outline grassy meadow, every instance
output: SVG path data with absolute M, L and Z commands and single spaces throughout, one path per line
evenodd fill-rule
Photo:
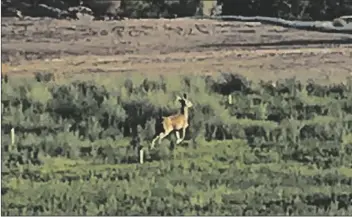
M 352 79 L 347 79 L 344 84 L 321 85 L 313 81 L 301 82 L 293 78 L 272 82 L 255 82 L 235 74 L 226 74 L 216 77 L 206 76 L 166 75 L 147 78 L 141 75 L 113 76 L 99 75 L 85 76 L 79 79 L 56 79 L 51 73 L 39 73 L 34 76 L 25 78 L 6 76 L 2 78 L 2 120 L 1 124 L 2 152 L 2 215 L 343 215 L 352 214 Z M 172 133 L 152 150 L 148 149 L 155 131 L 155 126 L 162 116 L 170 115 L 180 110 L 175 96 L 187 93 L 194 106 L 190 110 L 190 126 L 186 132 L 186 140 L 175 146 L 176 136 Z M 140 165 L 138 153 L 142 147 L 145 151 L 145 162 Z M 11 129 L 15 130 L 15 138 L 11 141 Z

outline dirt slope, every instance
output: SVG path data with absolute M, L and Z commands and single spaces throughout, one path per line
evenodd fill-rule
M 12 18 L 5 18 L 2 22 L 2 62 L 8 65 L 6 71 L 21 74 L 44 70 L 50 70 L 54 72 L 70 71 L 70 73 L 100 72 L 187 73 L 214 73 L 222 71 L 230 71 L 260 78 L 268 79 L 295 75 L 306 79 L 310 77 L 323 79 L 342 80 L 351 73 L 352 65 L 352 37 L 344 34 L 329 34 L 294 30 L 255 23 L 227 22 L 204 20 L 179 19 L 173 20 L 135 20 L 113 21 L 96 21 L 92 22 L 44 19 L 20 21 Z

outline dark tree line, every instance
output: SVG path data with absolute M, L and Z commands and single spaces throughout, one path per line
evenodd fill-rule
M 352 0 L 253 0 L 249 1 L 245 0 L 223 0 L 223 15 L 231 15 L 254 16 L 280 17 L 285 19 L 308 20 L 330 20 L 344 15 L 348 15 L 352 13 Z
M 46 16 L 60 18 L 64 18 L 63 14 L 67 14 L 70 7 L 84 6 L 91 9 L 95 17 L 115 15 L 114 17 L 147 18 L 170 17 L 168 18 L 192 16 L 201 13 L 200 7 L 202 5 L 200 0 L 123 0 L 119 1 L 115 0 L 49 0 L 45 1 L 41 0 L 7 0 L 2 2 L 2 16 L 18 16 L 18 10 L 24 16 Z M 222 4 L 222 15 L 262 16 L 271 17 L 278 17 L 286 19 L 305 20 L 331 20 L 340 16 L 352 14 L 352 0 L 218 0 L 218 4 Z

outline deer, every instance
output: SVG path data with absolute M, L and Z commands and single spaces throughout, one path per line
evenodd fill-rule
M 181 104 L 180 111 L 179 113 L 169 116 L 165 116 L 167 117 L 162 116 L 161 126 L 162 126 L 160 131 L 155 134 L 153 141 L 152 139 L 151 149 L 153 149 L 155 145 L 155 143 L 158 139 L 158 143 L 160 143 L 162 139 L 169 135 L 171 132 L 175 131 L 177 139 L 176 144 L 176 145 L 181 143 L 184 140 L 186 131 L 189 125 L 188 119 L 189 117 L 189 113 L 188 109 L 192 107 L 193 106 L 192 102 L 187 99 L 187 94 L 183 93 L 183 97 L 177 96 L 176 99 Z M 179 130 L 182 130 L 182 137 L 181 139 Z

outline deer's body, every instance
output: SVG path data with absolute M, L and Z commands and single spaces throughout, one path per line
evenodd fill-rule
M 176 99 L 180 102 L 181 106 L 180 112 L 177 114 L 165 117 L 162 117 L 162 132 L 157 132 L 157 133 L 154 139 L 153 139 L 151 148 L 154 148 L 155 143 L 158 138 L 159 142 L 173 131 L 176 131 L 176 135 L 177 139 L 176 144 L 178 144 L 184 140 L 186 130 L 189 125 L 188 120 L 188 108 L 192 107 L 192 103 L 188 100 L 186 94 L 182 97 L 183 98 L 179 97 Z M 182 134 L 182 138 L 181 139 L 180 134 L 179 130 L 182 130 L 183 136 Z
M 188 127 L 188 113 L 187 115 L 181 114 L 177 114 L 167 117 L 163 117 L 163 128 L 165 129 L 180 130 Z

